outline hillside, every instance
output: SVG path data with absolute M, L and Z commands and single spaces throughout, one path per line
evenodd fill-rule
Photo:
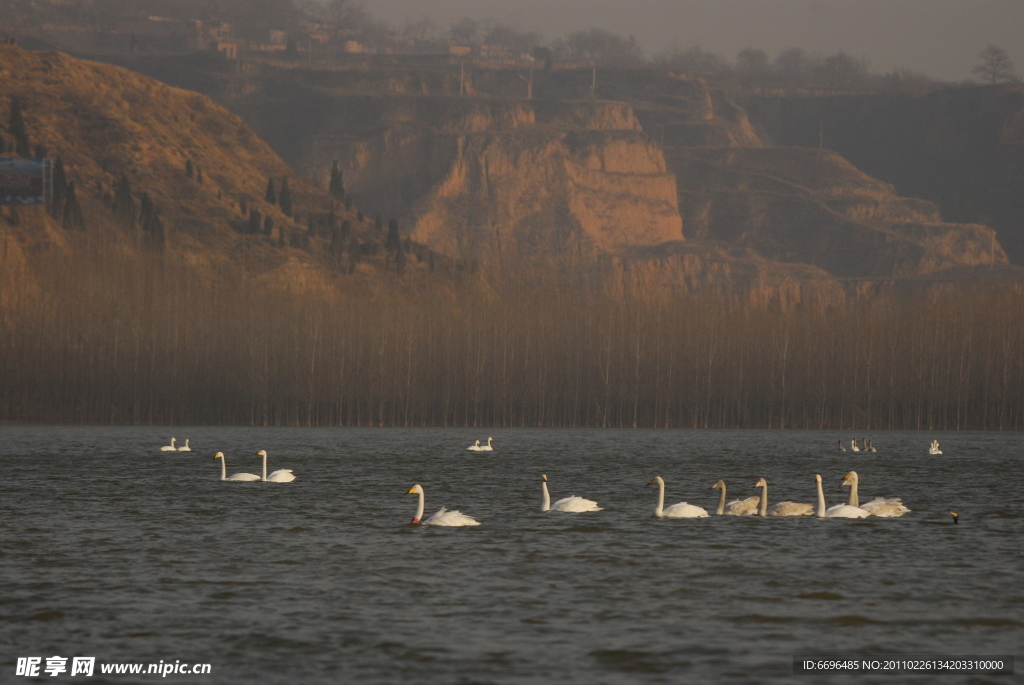
M 934 202 L 948 221 L 986 224 L 995 230 L 1012 263 L 1024 266 L 1024 88 L 1018 85 L 946 88 L 922 93 L 886 93 L 822 97 L 752 97 L 745 103 L 759 129 L 777 145 L 819 145 L 819 134 L 825 147 L 846 157 L 860 169 L 895 186 L 897 192 Z
M 401 218 L 402 231 L 448 255 L 476 259 L 506 255 L 569 252 L 601 264 L 640 263 L 650 254 L 689 257 L 670 270 L 653 261 L 644 270 L 669 289 L 688 283 L 721 291 L 734 273 L 757 274 L 733 283 L 742 292 L 752 283 L 790 283 L 790 289 L 819 291 L 829 279 L 972 278 L 979 267 L 1002 266 L 1007 257 L 984 225 L 948 223 L 933 204 L 899 196 L 893 186 L 869 177 L 838 155 L 765 145 L 741 108 L 704 81 L 660 69 L 598 70 L 597 100 L 589 99 L 590 69 L 521 70 L 477 65 L 466 72 L 462 97 L 459 66 L 445 60 L 355 59 L 348 65 L 308 65 L 263 60 L 242 62 L 236 69 L 202 56 L 121 58 L 127 63 L 167 80 L 203 90 L 249 122 L 294 167 L 311 178 L 321 178 L 331 159 L 338 159 L 357 205 Z M 787 299 L 781 284 L 774 295 Z
M 31 151 L 60 159 L 68 182 L 73 183 L 84 223 L 68 227 L 62 202 L 48 211 L 41 207 L 7 208 L 0 230 L 6 274 L 17 273 L 17 288 L 4 288 L 6 299 L 37 290 L 41 260 L 52 254 L 89 259 L 100 253 L 106 259 L 118 254 L 130 260 L 158 252 L 163 263 L 189 269 L 197 278 L 230 277 L 260 281 L 276 288 L 330 290 L 375 288 L 384 276 L 392 254 L 382 248 L 386 235 L 370 220 L 295 173 L 241 119 L 198 93 L 181 90 L 122 68 L 79 60 L 60 53 L 38 53 L 0 44 L 0 139 L 10 154 L 14 138 L 8 113 L 16 100 L 22 104 Z M 290 211 L 264 197 L 271 178 L 279 195 L 286 177 L 293 202 Z M 427 249 L 408 245 L 422 259 L 410 259 L 407 281 L 426 271 Z

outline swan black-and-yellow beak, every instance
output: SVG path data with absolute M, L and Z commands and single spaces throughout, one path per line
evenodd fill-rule
M 649 486 L 655 484 L 656 482 L 656 480 L 652 479 L 653 480 L 649 481 L 647 485 Z
M 547 482 L 547 478 L 546 474 L 544 475 L 542 475 L 542 482 Z
M 223 453 L 221 452 L 216 453 L 213 458 L 215 459 L 219 458 L 223 458 Z
M 959 515 L 958 513 L 953 511 L 949 511 L 953 518 L 953 522 L 954 524 L 958 524 Z
M 415 492 L 415 486 L 414 486 L 407 491 L 407 494 L 414 494 Z

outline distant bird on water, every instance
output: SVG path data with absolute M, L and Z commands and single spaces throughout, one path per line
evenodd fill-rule
M 189 439 L 186 439 L 186 442 L 184 446 L 180 447 L 177 448 L 177 451 L 188 452 L 192 451 L 189 445 Z
M 845 452 L 847 451 L 845 447 L 840 440 L 838 443 L 839 451 Z
M 176 440 L 173 436 L 171 439 L 171 445 L 163 446 L 159 449 L 162 451 L 177 451 L 177 447 L 175 445 Z

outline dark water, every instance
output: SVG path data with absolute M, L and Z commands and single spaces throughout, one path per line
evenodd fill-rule
M 17 656 L 97 656 L 97 662 L 210 662 L 213 675 L 163 678 L 163 682 L 246 683 L 604 683 L 1021 682 L 1021 676 L 793 676 L 792 654 L 1024 654 L 1024 494 L 1020 434 L 874 433 L 878 453 L 837 453 L 835 432 L 362 429 L 174 429 L 175 437 L 191 439 L 193 453 L 160 453 L 171 432 L 153 429 L 0 427 L 0 513 L 0 681 L 12 682 Z M 667 481 L 666 505 L 685 499 L 713 511 L 717 493 L 708 487 L 721 477 L 731 486 L 730 496 L 749 496 L 758 477 L 768 479 L 770 498 L 815 502 L 813 474 L 822 474 L 829 505 L 846 498 L 840 480 L 851 468 L 860 474 L 862 501 L 876 495 L 899 496 L 914 511 L 900 519 L 837 520 L 718 517 L 700 520 L 653 520 L 656 490 L 644 486 L 657 474 Z M 480 519 L 477 528 L 446 529 L 409 526 L 417 498 L 404 493 L 416 482 L 425 487 L 428 516 L 444 504 Z M 271 468 L 293 468 L 299 479 L 290 484 L 220 482 L 215 450 L 228 453 L 228 472 L 260 472 L 257 449 L 268 449 Z M 547 473 L 553 500 L 573 493 L 597 500 L 606 510 L 587 514 L 540 513 L 540 474 Z M 154 677 L 99 676 L 75 682 L 152 682 Z M 463 447 L 493 435 L 495 452 L 474 455 Z M 939 438 L 945 455 L 927 455 L 930 439 Z M 952 526 L 949 508 L 961 512 L 961 524 Z

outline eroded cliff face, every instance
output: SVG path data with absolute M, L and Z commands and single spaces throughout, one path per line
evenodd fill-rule
M 835 153 L 810 148 L 680 149 L 670 156 L 670 167 L 677 175 L 680 188 L 680 205 L 689 238 L 749 248 L 764 257 L 776 261 L 814 265 L 838 277 L 898 277 L 917 276 L 955 267 L 1003 265 L 1008 261 L 991 228 L 976 224 L 944 223 L 936 206 L 929 201 L 898 197 L 890 185 L 865 175 Z
M 483 258 L 496 253 L 536 254 L 555 249 L 614 254 L 633 247 L 655 245 L 683 238 L 674 176 L 667 171 L 660 147 L 646 138 L 628 104 L 611 102 L 486 102 L 479 106 L 461 101 L 388 98 L 378 119 L 384 127 L 367 137 L 317 136 L 305 158 L 313 168 L 322 168 L 331 158 L 340 159 L 348 190 L 357 204 L 371 211 L 390 211 L 401 219 L 404 234 L 452 256 Z

